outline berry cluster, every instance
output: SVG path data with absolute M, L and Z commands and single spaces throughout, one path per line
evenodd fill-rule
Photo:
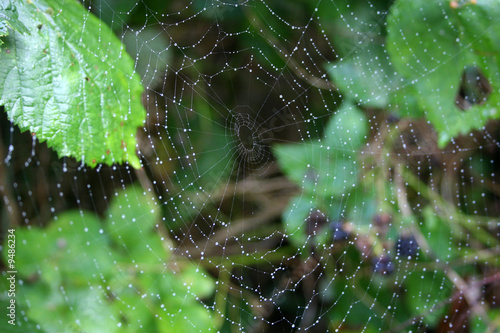
M 372 266 L 373 272 L 384 275 L 391 275 L 395 270 L 395 266 L 391 260 L 391 258 L 387 256 L 384 256 L 380 257 L 374 257 L 372 260 Z
M 418 244 L 414 236 L 412 235 L 401 235 L 398 239 L 395 245 L 395 250 L 398 256 L 411 258 L 417 255 L 419 248 Z
M 333 222 L 331 223 L 330 224 L 330 228 L 332 232 L 332 237 L 334 241 L 343 240 L 347 240 L 349 237 L 349 232 L 345 230 L 344 225 L 340 222 Z

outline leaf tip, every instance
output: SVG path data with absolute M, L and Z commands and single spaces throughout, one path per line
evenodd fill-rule
M 133 154 L 128 156 L 128 160 L 127 161 L 129 165 L 130 165 L 135 169 L 141 169 L 142 167 L 142 165 L 137 155 Z
M 451 139 L 451 138 L 448 133 L 444 132 L 441 132 L 439 135 L 438 143 L 438 147 L 441 149 L 446 148 L 444 147 L 448 144 Z

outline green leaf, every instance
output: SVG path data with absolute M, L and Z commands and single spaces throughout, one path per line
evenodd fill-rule
M 406 291 L 405 300 L 413 316 L 424 316 L 426 322 L 432 327 L 438 324 L 443 315 L 446 311 L 446 308 L 438 306 L 450 296 L 452 288 L 452 284 L 442 272 L 428 272 L 416 271 L 410 273 L 405 282 Z M 429 311 L 429 309 L 433 309 L 433 311 Z
M 333 116 L 329 121 L 324 134 L 325 137 L 322 141 L 324 144 L 336 149 L 345 151 L 346 152 L 355 152 L 365 142 L 368 131 L 368 124 L 365 114 L 359 108 L 348 102 L 344 102 L 337 112 Z
M 281 168 L 290 179 L 305 190 L 313 191 L 316 185 L 317 171 L 313 166 L 313 161 L 320 159 L 322 154 L 321 148 L 318 144 L 308 143 L 304 143 L 300 144 L 289 144 L 277 145 L 272 149 L 279 162 Z
M 27 277 L 41 272 L 41 279 L 51 285 L 58 285 L 61 279 L 69 279 L 73 285 L 86 284 L 90 281 L 100 282 L 101 276 L 109 274 L 113 267 L 111 263 L 115 259 L 114 254 L 110 251 L 106 235 L 101 234 L 100 221 L 94 214 L 76 211 L 72 211 L 60 215 L 44 230 L 36 228 L 30 229 L 19 229 L 15 232 L 19 243 L 16 255 L 20 274 Z
M 339 198 L 343 194 L 348 192 L 354 188 L 357 182 L 358 173 L 358 169 L 354 154 L 346 153 L 342 151 L 328 150 L 325 148 L 321 159 L 314 161 L 314 170 L 318 170 L 315 181 L 315 192 L 322 195 L 327 198 L 335 197 Z
M 389 108 L 402 118 L 407 117 L 418 118 L 426 116 L 423 111 L 420 107 L 418 103 L 419 94 L 414 85 L 407 79 L 402 79 L 401 84 L 392 91 L 390 98 Z
M 5 333 L 24 333 L 29 332 L 46 333 L 42 328 L 37 328 L 37 324 L 23 316 L 18 315 L 25 312 L 26 308 L 20 306 L 19 301 L 16 305 L 16 309 L 17 315 L 15 321 L 15 325 L 13 325 L 8 322 L 12 319 L 4 315 L 2 317 L 3 320 L 0 321 L 0 332 Z M 0 307 L 5 310 L 10 304 L 10 300 L 6 298 L 4 299 L 0 299 Z M 4 276 L 1 277 L 4 278 Z
M 368 230 L 372 228 L 372 220 L 377 210 L 377 200 L 375 191 L 372 189 L 366 190 L 360 186 L 356 188 L 356 190 L 351 192 L 349 198 L 347 199 L 347 203 L 349 206 L 349 211 L 348 216 L 349 220 L 353 222 L 358 228 L 363 228 L 364 230 Z
M 215 327 L 213 316 L 209 312 L 209 311 L 198 304 L 183 304 L 179 310 L 169 314 L 169 316 L 164 315 L 163 320 L 157 320 L 158 332 L 173 332 L 184 333 L 199 332 L 201 333 L 218 331 Z M 161 309 L 164 314 L 165 310 Z
M 334 278 L 340 280 L 337 284 L 337 293 L 335 305 L 330 312 L 332 322 L 335 322 L 335 327 L 343 326 L 347 327 L 346 332 L 358 332 L 362 330 L 358 328 L 361 322 L 366 328 L 361 331 L 372 332 L 382 331 L 383 323 L 379 317 L 380 316 L 374 315 L 374 310 L 367 305 L 366 302 L 362 302 L 354 292 L 355 287 L 364 292 L 367 288 L 364 286 L 353 285 L 353 281 L 346 280 L 340 275 Z M 354 329 L 349 330 L 349 327 L 356 327 Z M 371 326 L 379 329 L 371 329 L 370 326 Z M 367 326 L 363 324 L 367 322 Z
M 3 43 L 1 37 L 7 36 L 9 33 L 9 28 L 13 29 L 20 33 L 29 34 L 29 31 L 25 25 L 20 21 L 19 21 L 16 7 L 10 1 L 9 4 L 0 4 L 0 47 Z
M 215 291 L 215 283 L 212 277 L 209 275 L 202 269 L 196 265 L 186 262 L 184 267 L 182 269 L 182 275 L 175 277 L 175 281 L 179 284 L 179 293 L 187 293 L 192 295 L 188 297 L 195 305 L 197 302 L 194 296 L 201 298 L 207 298 L 213 295 Z M 168 294 L 175 288 L 164 288 L 162 291 L 167 294 L 164 296 L 172 296 Z M 186 300 L 181 301 L 186 303 Z M 188 287 L 186 290 L 186 285 Z
M 155 204 L 152 195 L 143 191 L 139 186 L 131 186 L 124 190 L 119 192 L 112 202 L 107 214 L 107 220 L 105 224 L 106 229 L 111 239 L 132 258 L 140 262 L 161 263 L 167 258 L 156 230 L 154 229 L 159 220 L 159 211 Z
M 311 193 L 315 192 L 326 196 L 339 196 L 353 188 L 357 181 L 356 153 L 366 139 L 368 128 L 366 117 L 360 109 L 346 102 L 329 121 L 324 132 L 324 138 L 318 143 L 310 143 L 279 145 L 275 146 L 273 152 L 277 157 L 281 167 L 288 177 L 303 188 L 305 192 Z
M 388 20 L 388 37 L 387 46 L 392 62 L 399 74 L 403 75 L 413 87 L 418 104 L 439 134 L 439 143 L 442 148 L 454 137 L 483 127 L 489 119 L 500 117 L 500 112 L 497 107 L 499 80 L 496 70 L 499 66 L 498 48 L 495 44 L 500 37 L 498 26 L 498 9 L 499 1 L 489 1 L 485 4 L 462 6 L 453 10 L 448 0 L 430 1 L 421 0 L 411 1 L 398 0 L 392 7 Z M 485 104 L 477 104 L 464 112 L 457 107 L 455 100 L 460 88 L 463 73 L 469 66 L 479 66 L 492 86 L 492 92 Z M 493 27 L 484 26 L 491 23 Z M 415 113 L 409 110 L 409 114 Z
M 20 228 L 16 230 L 16 260 L 19 274 L 26 276 L 30 276 L 37 273 L 39 269 L 43 266 L 46 259 L 51 254 L 53 245 L 51 240 L 44 231 L 38 228 L 24 229 Z M 7 251 L 2 251 L 2 256 L 5 262 L 7 262 Z
M 473 4 L 457 7 L 457 19 L 463 27 L 461 38 L 465 39 L 473 45 L 473 49 L 480 52 L 491 52 L 500 53 L 500 22 L 498 19 L 500 16 L 500 1 L 496 0 L 481 0 Z
M 2 41 L 1 37 L 8 35 L 8 27 L 6 23 L 1 21 L 0 20 L 0 46 L 4 44 L 3 39 Z M 2 51 L 1 47 L 0 49 L 0 53 Z
M 166 316 L 164 321 L 158 322 L 162 332 L 191 332 L 194 326 L 196 331 L 203 332 L 210 332 L 213 328 L 213 319 L 210 312 L 205 309 L 199 302 L 199 298 L 203 298 L 212 296 L 215 290 L 215 282 L 206 272 L 195 265 L 190 263 L 185 263 L 186 267 L 182 267 L 182 273 L 170 274 L 168 280 L 162 276 L 157 278 L 153 283 L 159 288 L 163 306 L 161 311 L 174 315 L 174 320 L 170 320 Z M 196 318 L 195 322 L 192 318 Z
M 450 229 L 449 223 L 436 216 L 431 207 L 427 207 L 423 210 L 424 220 L 425 223 L 421 226 L 421 231 L 429 246 L 434 256 L 445 262 L 447 262 L 458 257 L 459 256 L 459 252 L 455 243 L 457 235 Z
M 342 92 L 346 96 L 364 105 L 368 106 L 381 108 L 386 107 L 389 102 L 390 93 L 396 85 L 396 76 L 392 67 L 389 62 L 385 49 L 380 45 L 370 45 L 370 47 L 351 55 L 346 59 L 332 65 L 327 66 L 327 69 L 333 82 Z
M 34 228 L 30 229 L 21 228 L 16 230 L 17 247 L 16 262 L 20 275 L 28 278 L 18 289 L 19 304 L 27 309 L 27 316 L 49 332 L 107 332 L 166 331 L 187 332 L 194 326 L 203 332 L 213 329 L 211 312 L 200 303 L 199 298 L 210 298 L 215 290 L 215 281 L 202 268 L 189 262 L 176 262 L 177 270 L 167 270 L 165 264 L 167 257 L 161 240 L 154 228 L 160 217 L 151 193 L 146 193 L 137 186 L 131 186 L 117 193 L 107 212 L 106 231 L 101 228 L 101 221 L 95 214 L 75 210 L 61 214 L 45 229 Z M 125 247 L 124 255 L 120 256 L 114 248 L 109 246 L 109 237 L 116 243 Z M 32 274 L 40 274 L 41 279 L 33 279 Z M 90 305 L 91 300 L 99 302 L 94 306 Z M 144 299 L 143 292 L 151 296 Z M 157 321 L 159 314 L 163 320 Z M 30 327 L 25 322 L 23 327 Z
M 285 227 L 284 231 L 291 243 L 295 245 L 298 248 L 305 246 L 307 242 L 306 228 L 307 222 L 306 220 L 314 207 L 314 202 L 317 201 L 308 196 L 300 195 L 291 200 L 287 208 L 282 215 Z
M 358 151 L 366 139 L 368 128 L 366 117 L 360 109 L 346 102 L 329 121 L 324 132 L 324 138 L 317 143 L 309 143 L 281 145 L 275 146 L 273 151 L 276 156 L 283 171 L 289 178 L 302 188 L 303 192 L 292 200 L 283 214 L 285 229 L 292 243 L 298 247 L 302 246 L 307 239 L 306 230 L 306 219 L 312 209 L 330 206 L 340 200 L 345 200 L 344 196 L 355 189 L 358 182 L 358 166 L 356 158 Z M 366 206 L 353 207 L 361 212 L 372 215 L 373 202 Z M 339 209 L 333 209 L 332 216 L 339 216 Z M 326 234 L 319 237 L 327 238 Z M 326 241 L 317 240 L 322 243 Z
M 118 332 L 125 332 L 129 333 L 136 332 L 156 332 L 156 321 L 152 312 L 158 310 L 152 307 L 149 303 L 140 298 L 136 289 L 127 286 L 132 283 L 137 289 L 137 284 L 131 277 L 127 284 L 122 290 L 118 291 L 112 288 L 114 294 L 119 298 L 119 302 L 115 302 L 111 305 L 119 312 L 124 323 Z
M 20 22 L 30 31 L 30 35 L 14 32 L 3 38 L 4 43 L 0 57 L 0 105 L 4 105 L 10 119 L 24 131 L 28 130 L 41 141 L 45 141 L 62 156 L 71 156 L 91 166 L 101 163 L 109 164 L 127 162 L 136 168 L 140 168 L 140 162 L 135 152 L 137 128 L 143 125 L 145 111 L 141 103 L 142 86 L 138 77 L 134 72 L 134 63 L 126 53 L 123 46 L 111 30 L 75 0 L 41 0 L 16 3 Z
M 472 317 L 471 323 L 470 328 L 471 326 L 471 333 L 479 333 L 491 331 L 491 327 L 488 325 L 488 321 L 486 321 L 487 318 L 484 318 L 475 314 Z M 498 318 L 500 318 L 500 309 L 496 308 L 489 308 L 487 311 L 489 322 L 492 323 L 498 327 Z
M 87 288 L 76 289 L 59 287 L 65 292 L 59 290 L 50 294 L 45 298 L 35 297 L 39 295 L 39 291 L 33 290 L 28 296 L 30 300 L 30 307 L 28 313 L 28 317 L 40 324 L 42 328 L 49 332 L 66 332 L 70 333 L 85 332 L 119 332 L 117 324 L 120 319 L 119 314 L 115 312 L 113 308 L 108 305 L 108 299 L 103 288 Z

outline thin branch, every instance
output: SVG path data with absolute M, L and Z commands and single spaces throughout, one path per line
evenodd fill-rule
M 9 182 L 7 180 L 7 176 L 8 172 L 5 167 L 5 163 L 6 157 L 4 153 L 4 146 L 3 141 L 1 138 L 1 132 L 0 135 L 0 195 L 2 196 L 9 218 L 11 227 L 16 227 L 20 225 L 20 215 L 11 190 Z
M 280 42 L 269 33 L 266 37 L 269 43 L 272 46 L 277 49 L 277 52 L 280 57 L 285 63 L 288 68 L 294 72 L 296 76 L 302 79 L 310 85 L 320 89 L 329 90 L 338 90 L 330 81 L 319 78 L 309 73 L 298 64 L 291 56 L 289 57 L 286 56 L 286 52 L 279 46 Z M 245 12 L 251 25 L 258 31 L 263 32 L 264 30 L 264 26 L 258 17 L 255 15 L 250 14 L 247 9 Z

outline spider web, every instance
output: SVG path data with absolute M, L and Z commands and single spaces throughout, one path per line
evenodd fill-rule
M 124 42 L 146 89 L 142 99 L 148 114 L 143 128 L 139 129 L 137 150 L 144 168 L 135 170 L 127 165 L 88 167 L 70 158 L 58 159 L 56 154 L 27 133 L 21 133 L 2 115 L 1 211 L 4 240 L 10 227 L 15 225 L 18 262 L 17 323 L 18 331 L 75 332 L 201 332 L 468 331 L 497 330 L 499 200 L 498 171 L 499 162 L 498 122 L 493 120 L 440 146 L 440 134 L 430 120 L 432 110 L 417 111 L 419 82 L 427 82 L 443 65 L 439 61 L 417 67 L 408 59 L 408 70 L 417 74 L 417 81 L 403 80 L 395 70 L 387 49 L 388 19 L 395 4 L 383 1 L 173 1 L 168 2 L 96 0 L 83 2 L 85 7 L 109 25 Z M 453 103 L 465 114 L 489 101 L 494 85 L 478 65 L 457 69 L 461 79 Z M 454 6 L 474 6 L 474 2 L 439 2 L 443 13 Z M 444 60 L 451 63 L 471 46 L 464 44 Z M 412 37 L 401 28 L 403 39 Z M 442 126 L 453 127 L 452 118 Z

